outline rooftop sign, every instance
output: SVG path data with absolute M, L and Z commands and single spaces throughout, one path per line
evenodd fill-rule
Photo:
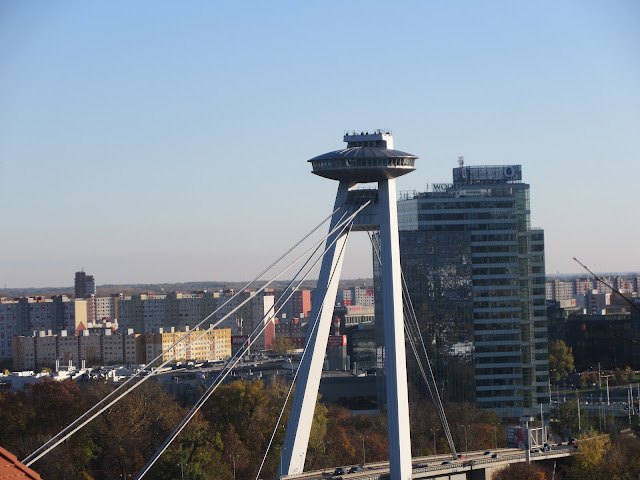
M 453 169 L 453 179 L 454 183 L 461 183 L 466 184 L 484 182 L 496 182 L 500 183 L 504 182 L 521 181 L 522 177 L 521 165 L 504 165 L 500 166 L 464 166 Z

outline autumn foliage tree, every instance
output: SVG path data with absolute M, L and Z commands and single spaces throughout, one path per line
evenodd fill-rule
M 511 464 L 497 471 L 491 478 L 494 480 L 547 480 L 551 477 L 548 477 L 544 469 L 535 463 L 526 463 L 523 462 Z
M 561 340 L 555 340 L 550 342 L 549 343 L 549 349 L 548 360 L 550 373 L 553 381 L 557 383 L 562 379 L 567 377 L 574 369 L 574 358 L 571 348 L 567 346 L 565 342 Z
M 450 403 L 444 407 L 455 446 L 458 452 L 466 450 L 481 450 L 494 448 L 495 444 L 504 446 L 506 442 L 506 435 L 499 416 L 492 411 L 481 409 L 469 403 Z M 434 437 L 435 435 L 435 453 L 443 453 L 450 452 L 450 447 L 445 436 L 438 416 L 431 402 L 427 400 L 413 402 L 410 409 L 412 432 L 412 444 L 414 456 L 434 454 Z
M 637 478 L 640 471 L 640 439 L 634 434 L 626 433 L 611 437 L 610 441 L 604 436 L 580 442 L 580 450 L 573 456 L 569 465 L 564 469 L 565 477 L 570 480 L 620 480 Z

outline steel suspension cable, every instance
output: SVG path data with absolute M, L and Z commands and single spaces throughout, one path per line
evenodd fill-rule
M 419 368 L 430 394 L 444 432 L 450 447 L 453 458 L 457 457 L 456 449 L 454 444 L 435 380 L 429 359 L 424 344 L 408 290 L 403 272 L 401 272 L 404 312 L 404 321 L 405 331 Z M 431 375 L 427 375 L 418 352 L 413 326 L 422 345 L 422 348 L 430 374 Z M 374 241 L 373 236 L 369 233 L 371 243 L 379 263 L 382 265 L 379 242 Z M 430 379 L 434 383 L 431 385 Z
M 28 457 L 22 463 L 29 466 L 67 439 L 136 388 L 153 376 L 153 372 L 147 376 L 139 377 L 140 373 L 150 366 L 192 333 L 188 332 L 148 364 L 145 368 L 138 372 L 119 387 L 108 395 L 70 425 Z M 317 245 L 321 243 L 339 228 L 343 228 L 350 220 L 344 220 L 345 212 L 342 216 L 340 222 L 327 234 L 269 281 L 255 292 L 254 296 L 261 292 L 303 258 Z M 189 346 L 225 320 L 253 298 L 248 297 L 218 321 L 194 338 L 180 350 L 157 367 L 159 369 L 173 360 Z M 136 378 L 138 378 L 138 382 L 91 416 L 88 420 L 80 423 L 83 419 L 125 386 Z M 214 314 L 226 305 L 241 292 L 238 292 L 195 327 L 197 328 Z M 313 231 L 305 236 L 303 240 L 309 237 Z M 297 242 L 297 247 L 302 242 Z M 332 214 L 336 212 L 340 209 L 336 209 Z M 314 230 L 320 227 L 321 223 Z M 294 246 L 288 252 L 290 253 Z M 325 218 L 322 223 L 326 222 Z M 278 261 L 282 260 L 282 256 Z
M 55 436 L 50 439 L 24 459 L 21 462 L 28 466 L 36 460 L 30 461 L 38 454 L 71 429 L 102 404 L 115 395 L 144 371 L 186 338 L 189 334 L 185 334 L 150 362 L 145 367 L 136 373 L 121 385 L 98 402 L 90 409 L 79 417 Z M 248 288 L 277 264 L 315 232 L 335 214 L 340 208 L 336 208 L 331 214 L 325 218 L 317 225 L 292 246 L 288 250 L 251 280 L 241 289 L 196 325 L 195 330 L 216 314 L 230 302 L 234 300 L 244 289 Z
M 407 319 L 404 324 L 420 371 L 429 391 L 441 424 L 446 439 L 454 459 L 457 458 L 456 448 L 442 403 L 431 365 L 422 338 L 415 313 L 412 314 L 415 319 L 415 331 Z M 429 376 L 425 371 L 422 361 L 420 357 L 416 343 L 415 336 L 419 338 L 423 348 L 423 352 L 425 356 L 427 366 L 429 370 Z M 405 307 L 408 312 L 412 311 L 412 306 L 409 298 L 409 304 L 405 299 Z
M 255 480 L 259 480 L 259 476 L 271 447 L 276 433 L 286 407 L 289 398 L 292 392 L 300 370 L 300 368 L 308 350 L 309 342 L 319 322 L 320 315 L 325 306 L 326 297 L 325 297 L 316 317 L 315 317 L 311 331 L 307 335 L 307 339 L 299 363 L 290 385 L 281 410 L 275 425 L 264 455 L 255 478 Z M 338 264 L 337 261 L 330 276 L 329 283 L 330 284 L 335 273 Z M 338 258 L 339 260 L 342 256 L 346 246 L 346 241 L 342 246 Z M 347 237 L 351 230 L 352 226 L 351 224 L 347 233 Z
M 415 334 L 419 340 L 430 375 L 426 375 L 422 366 L 422 362 L 418 357 L 417 351 L 415 354 L 426 382 L 429 386 L 429 379 L 433 384 L 433 392 L 429 389 L 444 431 L 446 437 L 450 447 L 454 459 L 458 456 L 446 416 L 446 415 L 437 386 L 427 351 L 420 330 L 419 325 L 411 299 L 403 272 L 401 272 L 401 277 L 403 285 L 403 292 L 406 300 L 409 316 L 412 321 L 412 325 L 415 329 Z
M 266 328 L 269 322 L 264 323 L 265 317 L 256 327 L 233 358 L 227 363 L 216 379 L 200 398 L 175 429 L 138 474 L 136 480 L 142 479 L 157 460 L 200 409 L 229 374 L 249 348 L 250 339 L 260 327 L 260 331 L 255 336 L 259 336 Z M 319 260 L 324 257 L 330 246 L 327 246 L 321 256 L 315 260 L 313 264 L 278 310 L 276 314 L 284 307 L 284 305 L 310 273 Z M 355 217 L 366 205 L 364 205 L 347 219 L 347 223 L 343 223 L 343 229 L 350 228 L 350 223 Z M 336 242 L 339 235 L 333 241 L 331 245 Z M 295 277 L 287 287 L 287 288 L 294 282 Z M 336 230 L 334 228 L 327 237 Z M 296 276 L 302 271 L 302 267 Z

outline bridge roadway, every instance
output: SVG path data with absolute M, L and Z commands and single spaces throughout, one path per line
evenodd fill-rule
M 466 453 L 466 458 L 455 460 L 451 460 L 451 454 L 425 457 L 417 457 L 413 459 L 412 479 L 423 479 L 454 480 L 473 479 L 483 480 L 491 478 L 486 473 L 496 467 L 506 466 L 511 463 L 526 461 L 526 453 L 522 450 L 514 448 L 505 448 L 490 451 L 501 455 L 497 458 L 493 458 L 490 454 L 485 455 L 484 451 Z M 389 480 L 389 462 L 367 463 L 364 469 L 357 473 L 334 476 L 333 469 L 321 471 L 307 472 L 298 475 L 282 476 L 281 480 L 311 480 L 328 479 L 359 480 Z M 531 461 L 568 457 L 576 452 L 575 448 L 571 446 L 554 446 L 550 451 L 530 454 Z M 446 461 L 450 461 L 449 465 L 441 465 Z

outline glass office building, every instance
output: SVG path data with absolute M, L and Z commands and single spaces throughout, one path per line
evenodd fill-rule
M 402 267 L 424 341 L 430 356 L 437 383 L 444 401 L 470 401 L 509 417 L 539 414 L 541 403 L 548 403 L 548 363 L 543 230 L 530 227 L 529 184 L 523 183 L 520 165 L 501 166 L 462 166 L 453 170 L 453 183 L 433 184 L 428 192 L 403 193 L 398 202 L 401 259 Z M 408 362 L 410 382 L 423 392 L 426 387 L 414 367 L 410 352 Z

